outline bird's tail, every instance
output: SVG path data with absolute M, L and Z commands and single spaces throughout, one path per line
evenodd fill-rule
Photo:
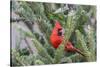
M 79 49 L 75 48 L 74 47 L 75 52 L 76 52 L 82 55 L 83 56 L 85 56 L 84 53 L 82 53 Z

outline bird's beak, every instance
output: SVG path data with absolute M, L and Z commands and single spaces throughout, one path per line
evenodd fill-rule
M 63 27 L 61 31 L 62 31 L 62 36 L 64 37 L 65 30 L 64 29 Z

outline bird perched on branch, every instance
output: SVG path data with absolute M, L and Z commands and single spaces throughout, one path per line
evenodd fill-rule
M 60 23 L 60 22 L 56 20 L 55 23 L 55 25 L 53 29 L 50 37 L 50 41 L 53 47 L 56 49 L 60 46 L 58 45 L 62 45 L 61 44 L 64 39 L 64 32 L 63 28 Z M 74 47 L 70 41 L 69 41 L 65 43 L 65 51 L 72 52 L 76 52 L 84 56 L 84 54 L 78 49 Z

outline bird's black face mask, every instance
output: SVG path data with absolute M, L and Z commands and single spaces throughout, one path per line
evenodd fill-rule
M 64 34 L 64 32 L 62 28 L 61 28 L 59 29 L 58 30 L 58 36 L 63 36 Z

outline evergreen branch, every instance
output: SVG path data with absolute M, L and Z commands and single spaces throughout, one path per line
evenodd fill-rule
M 36 20 L 36 16 L 34 14 L 32 10 L 27 3 L 27 2 L 22 1 L 21 3 L 20 1 L 21 5 L 20 3 L 20 8 L 19 13 L 21 13 L 23 17 L 27 20 L 35 21 Z
M 61 59 L 60 63 L 72 63 L 72 59 L 69 57 L 65 57 Z
M 76 22 L 74 18 L 75 14 L 75 12 L 74 11 L 70 11 L 67 17 L 67 21 L 64 27 L 65 27 L 65 39 L 63 39 L 67 42 L 70 38 L 70 37 L 74 31 L 76 27 Z
M 90 27 L 88 33 L 87 31 L 87 35 L 88 39 L 87 38 L 88 42 L 88 45 L 87 45 L 89 49 L 90 52 L 95 52 L 95 45 L 94 36 L 94 32 L 92 27 Z
M 12 54 L 15 59 L 19 64 L 24 66 L 25 65 L 20 58 L 18 51 L 17 53 L 16 50 L 12 49 Z
M 61 44 L 57 49 L 55 52 L 54 61 L 54 63 L 60 63 L 62 56 L 63 58 L 64 52 L 64 44 Z
M 76 32 L 77 40 L 81 47 L 81 49 L 83 52 L 87 52 L 88 50 L 88 48 L 87 47 L 83 36 L 79 30 L 74 31 Z
M 42 45 L 43 44 L 39 44 L 41 43 L 37 41 L 37 40 L 33 38 L 32 40 L 34 44 L 38 51 L 39 55 L 41 55 L 43 57 L 47 58 L 49 63 L 53 63 L 53 59 L 51 57 Z
M 87 47 L 86 43 L 83 37 L 83 36 L 79 30 L 74 31 L 76 32 L 76 33 L 78 44 L 80 44 L 80 48 L 83 52 L 85 56 L 86 61 L 92 61 L 92 56 L 91 58 L 92 54 L 91 51 L 90 53 Z
M 96 59 L 96 52 L 95 54 L 96 50 L 96 48 L 95 44 L 96 46 L 95 42 L 94 31 L 92 27 L 89 27 L 89 29 L 87 33 L 87 40 L 88 44 L 87 45 L 89 50 L 92 54 L 92 59 L 91 60 L 95 61 Z
M 69 58 L 73 61 L 71 62 L 81 62 L 79 61 L 83 60 L 83 56 L 81 56 L 81 55 L 77 53 L 68 57 Z
M 35 63 L 33 64 L 38 65 L 43 65 L 45 63 L 40 60 L 35 60 Z
M 58 9 L 54 12 L 55 14 L 58 13 L 63 13 L 67 10 L 69 10 L 68 5 L 64 6 Z

